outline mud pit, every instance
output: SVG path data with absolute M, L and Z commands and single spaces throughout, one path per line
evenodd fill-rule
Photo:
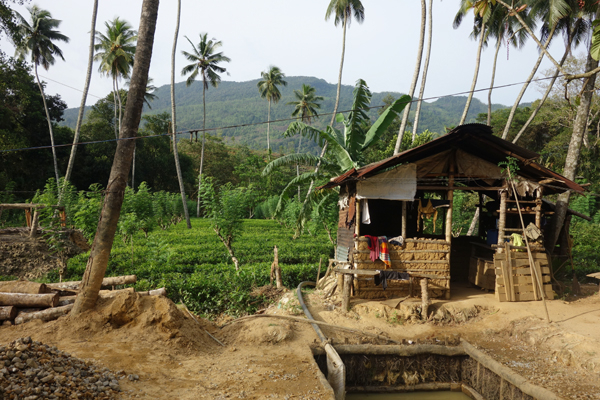
M 330 399 L 330 395 L 320 383 L 318 369 L 308 346 L 317 344 L 317 337 L 310 325 L 272 318 L 252 319 L 230 324 L 221 329 L 209 321 L 200 319 L 196 322 L 181 311 L 168 299 L 157 297 L 142 297 L 125 293 L 113 299 L 100 300 L 95 310 L 75 319 L 66 317 L 47 323 L 37 321 L 17 326 L 0 326 L 0 346 L 26 335 L 82 359 L 92 360 L 99 366 L 140 376 L 138 381 L 123 379 L 119 382 L 121 389 L 116 398 L 181 399 L 293 399 Z M 492 294 L 486 294 L 474 289 L 463 288 L 453 292 L 453 302 L 446 307 L 455 315 L 471 315 L 464 320 L 448 318 L 425 324 L 400 317 L 397 301 L 354 301 L 352 312 L 342 313 L 337 302 L 324 299 L 320 290 L 305 296 L 309 307 L 316 319 L 330 323 L 411 342 L 432 342 L 463 337 L 534 383 L 547 388 L 567 399 L 600 399 L 600 324 L 600 296 L 596 295 L 573 302 L 549 301 L 550 314 L 555 322 L 549 325 L 542 320 L 543 312 L 541 303 L 496 303 Z M 322 331 L 336 343 L 360 344 L 378 342 L 370 338 L 325 327 Z M 287 292 L 279 302 L 264 312 L 268 314 L 299 315 L 293 292 Z M 204 329 L 224 343 L 224 348 L 211 338 Z M 438 309 L 448 302 L 433 302 Z

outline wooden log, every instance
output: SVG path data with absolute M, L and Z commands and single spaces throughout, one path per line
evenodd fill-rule
M 44 208 L 47 206 L 43 204 L 29 203 L 14 203 L 10 204 L 4 203 L 0 204 L 0 208 L 9 209 L 27 209 L 36 208 L 34 209 L 40 208 Z
M 162 288 L 154 289 L 154 290 L 139 292 L 135 292 L 137 293 L 141 296 L 162 296 L 166 297 L 167 296 L 167 292 L 165 288 L 164 287 Z
M 8 293 L 0 292 L 0 306 L 14 306 L 22 308 L 35 307 L 56 307 L 59 300 L 59 294 L 57 293 L 34 294 L 12 293 Z
M 102 287 L 108 287 L 115 286 L 119 285 L 132 284 L 136 283 L 137 279 L 136 275 L 126 275 L 128 276 L 105 277 L 102 282 Z M 78 290 L 81 283 L 81 281 L 68 281 L 70 282 L 52 283 L 47 284 L 47 286 L 53 289 L 63 289 Z
M 12 320 L 16 317 L 18 312 L 16 307 L 12 306 L 3 306 L 1 307 L 0 308 L 0 321 L 8 320 Z
M 461 344 L 470 357 L 500 377 L 518 388 L 524 393 L 536 399 L 553 400 L 563 400 L 562 398 L 544 388 L 531 384 L 528 380 L 514 372 L 509 368 L 496 361 L 486 354 L 479 350 L 463 339 L 461 337 Z
M 52 308 L 36 312 L 24 313 L 20 313 L 15 319 L 15 324 L 18 325 L 29 321 L 38 319 L 44 321 L 48 321 L 56 319 L 70 312 L 73 307 L 73 303 L 65 306 Z
M 315 283 L 316 281 L 316 286 L 318 286 L 321 269 L 322 263 L 322 257 L 320 257 L 317 276 Z
M 60 298 L 59 296 L 59 301 L 57 306 L 59 307 L 71 304 L 74 304 L 75 300 L 77 296 L 61 296 Z
M 467 354 L 462 346 L 450 346 L 426 344 L 402 345 L 383 345 L 364 344 L 360 345 L 334 345 L 335 350 L 342 355 L 390 355 L 406 357 L 410 357 L 422 355 L 437 355 L 453 357 L 458 356 L 465 356 Z M 325 354 L 321 346 L 311 348 L 314 355 L 320 355 Z
M 474 400 L 487 400 L 477 392 L 474 389 L 467 385 L 463 383 L 462 385 L 461 383 L 461 391 L 470 398 Z M 501 380 L 500 389 L 500 397 L 502 400 L 502 384 L 505 380 Z
M 428 288 L 428 281 L 426 277 L 425 279 L 421 279 L 420 283 L 421 287 L 422 305 L 421 319 L 423 320 L 427 320 L 428 316 L 429 297 Z
M 37 232 L 39 223 L 39 210 L 37 209 L 35 209 L 31 225 L 30 235 L 28 235 L 32 238 L 34 238 L 37 236 Z
M 345 312 L 350 310 L 350 289 L 352 285 L 353 277 L 353 275 L 349 274 L 344 274 L 342 304 L 342 308 Z
M 349 393 L 355 392 L 356 393 L 400 393 L 411 392 L 442 391 L 460 391 L 461 387 L 461 383 L 439 382 L 431 382 L 427 383 L 418 383 L 414 385 L 381 386 L 347 386 L 345 390 Z
M 111 298 L 115 297 L 120 294 L 124 293 L 128 293 L 130 294 L 135 293 L 135 292 L 134 288 L 124 288 L 126 289 L 112 290 L 100 290 L 99 293 L 99 297 L 102 298 Z
M 2 281 L 0 284 L 0 292 L 9 293 L 39 294 L 46 293 L 50 293 L 50 290 L 45 284 L 41 283 L 26 281 Z

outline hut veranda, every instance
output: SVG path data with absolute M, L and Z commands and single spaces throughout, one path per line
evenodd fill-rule
M 493 135 L 490 127 L 482 124 L 468 124 L 457 127 L 447 134 L 421 146 L 358 169 L 353 169 L 333 179 L 321 188 L 339 187 L 339 207 L 338 242 L 334 261 L 338 266 L 353 269 L 351 288 L 354 296 L 367 299 L 420 296 L 420 279 L 427 278 L 429 297 L 451 299 L 451 282 L 469 282 L 485 289 L 494 290 L 498 301 L 520 301 L 553 298 L 551 283 L 551 266 L 544 235 L 552 225 L 554 204 L 546 200 L 546 196 L 570 190 L 580 194 L 584 192 L 583 187 L 538 164 L 539 155 Z M 453 201 L 456 191 L 467 191 L 478 195 L 478 228 L 468 237 L 465 232 L 452 232 Z M 557 247 L 558 253 L 567 251 L 568 221 L 572 214 L 585 217 L 570 210 Z M 511 180 L 501 166 L 506 161 L 512 159 L 514 174 Z M 532 257 L 530 261 L 522 236 L 527 235 Z

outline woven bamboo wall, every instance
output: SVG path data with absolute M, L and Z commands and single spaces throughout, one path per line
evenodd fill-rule
M 406 239 L 403 246 L 389 245 L 390 258 L 392 262 L 392 270 L 409 273 L 411 277 L 410 281 L 388 280 L 388 288 L 384 291 L 381 286 L 376 286 L 372 277 L 360 276 L 354 280 L 356 296 L 364 299 L 387 298 L 410 296 L 420 296 L 420 275 L 439 276 L 439 279 L 429 279 L 429 296 L 435 298 L 443 297 L 450 287 L 449 243 L 442 240 L 426 239 Z M 370 258 L 370 252 L 367 239 L 363 237 L 359 237 L 355 244 L 354 257 L 354 264 L 356 269 L 380 270 L 385 269 L 384 263 L 378 259 L 373 263 Z

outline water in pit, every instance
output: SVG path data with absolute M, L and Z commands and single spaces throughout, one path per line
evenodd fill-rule
M 470 400 L 470 397 L 461 392 L 443 391 L 432 391 L 430 392 L 421 392 L 399 393 L 375 393 L 371 394 L 365 393 L 355 393 L 346 395 L 346 400 Z

